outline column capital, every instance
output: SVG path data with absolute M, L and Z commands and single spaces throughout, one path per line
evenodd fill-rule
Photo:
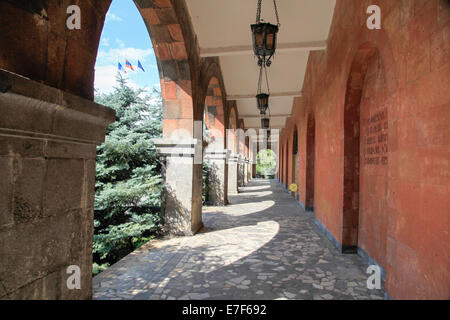
M 230 162 L 236 163 L 239 162 L 239 154 L 234 153 L 230 153 L 228 160 Z
M 220 149 L 217 149 L 213 150 L 206 150 L 205 155 L 205 159 L 208 160 L 228 160 L 230 156 L 231 152 L 230 150 L 226 149 L 218 150 Z
M 115 121 L 115 114 L 114 110 L 91 101 L 7 71 L 0 70 L 0 114 L 0 136 L 17 136 L 49 141 L 57 143 L 61 142 L 99 145 L 104 142 L 106 130 L 109 124 Z
M 159 155 L 165 157 L 184 157 L 193 158 L 196 154 L 197 148 L 201 147 L 201 140 L 197 139 L 182 139 L 184 140 L 165 138 L 159 138 L 151 140 L 156 147 Z

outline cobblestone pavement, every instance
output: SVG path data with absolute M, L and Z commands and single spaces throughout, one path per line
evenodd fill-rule
M 241 188 L 242 194 L 230 197 L 230 206 L 204 208 L 204 230 L 193 237 L 181 237 L 150 242 L 93 278 L 94 299 L 285 299 L 384 299 L 384 290 L 367 290 L 366 281 L 368 276 L 365 272 L 367 265 L 362 258 L 356 255 L 342 255 L 322 233 L 315 224 L 311 215 L 302 210 L 295 200 L 275 181 L 263 180 L 252 180 L 247 187 Z

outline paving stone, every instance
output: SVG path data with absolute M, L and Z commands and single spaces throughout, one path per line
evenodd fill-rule
M 206 231 L 191 237 L 167 238 L 151 241 L 95 277 L 94 299 L 165 299 L 169 300 L 236 299 L 313 299 L 319 300 L 330 299 L 384 299 L 384 290 L 367 290 L 365 285 L 367 264 L 358 255 L 342 255 L 317 227 L 311 216 L 306 214 L 290 196 L 286 194 L 277 182 L 265 180 L 252 180 L 247 187 L 241 188 L 241 193 L 229 197 L 230 205 L 223 207 L 204 207 L 203 220 Z M 272 192 L 260 196 L 268 187 Z

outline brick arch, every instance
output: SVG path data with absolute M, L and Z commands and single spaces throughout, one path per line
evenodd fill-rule
M 305 207 L 310 210 L 313 210 L 314 206 L 315 170 L 315 116 L 313 111 L 307 114 L 306 127 L 306 156 L 305 158 L 306 162 L 305 197 Z
M 226 122 L 227 124 L 227 128 L 236 130 L 238 127 L 238 115 L 237 106 L 235 101 L 230 101 L 228 110 Z
M 218 97 L 220 96 L 222 100 L 221 103 L 224 110 L 223 121 L 224 126 L 227 126 L 226 119 L 225 109 L 226 101 L 226 96 L 225 87 L 221 70 L 218 58 L 213 58 L 210 57 L 202 59 L 199 77 L 199 83 L 198 96 L 199 106 L 195 108 L 194 117 L 195 120 L 200 120 L 202 116 L 204 106 L 204 102 L 207 97 L 212 95 L 212 93 L 208 92 L 212 87 L 217 88 L 215 91 L 214 96 Z
M 355 253 L 358 246 L 360 207 L 360 159 L 361 155 L 360 144 L 361 118 L 360 109 L 366 78 L 371 60 L 380 61 L 379 52 L 377 48 L 371 45 L 365 44 L 358 49 L 353 59 L 349 72 L 345 92 L 344 117 L 344 166 L 343 189 L 343 208 L 342 231 L 342 251 L 345 253 Z
M 284 164 L 283 166 L 284 156 L 284 145 L 282 144 L 280 144 L 280 148 L 279 159 L 278 163 L 279 163 L 278 167 L 279 175 L 280 182 L 283 182 L 283 172 Z
M 237 138 L 236 131 L 238 128 L 238 115 L 236 103 L 235 101 L 230 101 L 228 107 L 227 118 L 226 116 L 227 129 L 229 129 L 227 135 L 227 148 L 232 152 L 237 153 L 238 151 L 238 142 Z
M 299 172 L 298 167 L 298 155 L 299 157 L 298 151 L 299 149 L 298 128 L 297 124 L 293 123 L 293 128 L 291 138 L 292 149 L 291 150 L 291 158 L 292 156 L 291 163 L 292 163 L 291 170 L 292 174 L 291 183 L 296 183 L 297 185 L 299 184 L 299 180 L 298 176 Z M 294 197 L 298 197 L 298 195 L 297 191 L 292 193 Z
M 284 149 L 283 158 L 284 158 L 283 163 L 283 181 L 285 186 L 288 186 L 288 167 L 289 169 L 288 162 L 288 158 L 289 160 L 288 153 L 289 148 L 288 145 L 288 141 L 285 137 L 285 140 L 283 144 L 284 145 Z
M 389 38 L 384 30 L 380 30 L 375 33 L 370 32 L 367 28 L 362 28 L 361 33 L 358 38 L 360 41 L 354 45 L 346 59 L 345 66 L 345 70 L 348 70 L 346 74 L 346 80 L 350 77 L 355 62 L 362 59 L 357 57 L 365 52 L 375 51 L 383 65 L 384 70 L 389 70 L 385 78 L 386 82 L 386 88 L 389 93 L 395 92 L 398 88 L 399 84 L 399 80 L 396 61 L 395 61 Z M 346 92 L 348 83 L 344 81 L 345 85 L 342 92 Z M 346 96 L 343 96 L 345 105 Z
M 106 14 L 110 4 L 111 0 L 93 2 L 88 0 L 80 0 L 76 2 L 82 13 L 82 26 L 80 30 L 69 31 L 66 26 L 67 7 L 72 4 L 70 0 L 64 1 L 36 1 L 32 4 L 27 4 L 23 1 L 15 3 L 3 1 L 0 2 L 0 35 L 0 53 L 0 69 L 4 69 L 42 83 L 71 93 L 92 100 L 94 96 L 94 67 L 101 34 Z
M 236 122 L 238 122 L 237 139 L 238 137 L 238 150 L 240 154 L 244 155 L 245 153 L 245 133 L 244 128 L 245 128 L 243 119 L 240 119 Z
M 205 124 L 208 129 L 212 130 L 211 134 L 217 139 L 223 140 L 217 147 L 225 148 L 225 133 L 227 125 L 226 120 L 226 109 L 224 106 L 226 105 L 225 92 L 220 66 L 217 58 L 204 58 L 201 63 L 202 65 L 199 77 L 198 104 L 194 111 L 194 119 L 197 121 L 203 121 L 204 117 L 206 122 Z
M 4 1 L 0 2 L 0 15 L 2 22 L 0 29 L 2 36 L 0 40 L 0 68 L 22 75 L 51 86 L 91 100 L 94 98 L 94 70 L 100 38 L 106 16 L 112 0 L 93 2 L 89 0 L 79 0 L 76 4 L 80 7 L 82 15 L 81 20 L 82 25 L 80 30 L 68 30 L 66 26 L 67 7 L 73 3 L 67 1 L 43 1 L 33 5 L 13 4 Z M 185 18 L 189 16 L 185 1 L 157 0 L 134 0 L 136 5 L 147 27 L 154 48 L 160 76 L 162 96 L 164 103 L 164 112 L 163 131 L 166 136 L 178 127 L 193 132 L 193 109 L 198 75 L 191 70 L 197 70 L 199 59 L 196 51 L 197 45 L 190 21 Z
M 188 10 L 184 1 L 162 0 L 134 0 L 145 22 L 151 38 L 157 60 L 161 85 L 161 92 L 164 104 L 163 129 L 163 137 L 169 137 L 176 129 L 181 129 L 193 135 L 195 106 L 198 99 L 197 86 L 199 82 L 197 70 L 200 63 L 196 50 L 197 45 L 192 25 L 186 17 L 189 17 Z
M 203 110 L 205 125 L 207 129 L 211 131 L 211 136 L 218 139 L 222 139 L 222 148 L 224 147 L 225 127 L 225 117 L 223 103 L 223 96 L 221 87 L 217 78 L 213 77 L 210 81 L 207 90 L 206 96 L 204 102 L 204 106 Z

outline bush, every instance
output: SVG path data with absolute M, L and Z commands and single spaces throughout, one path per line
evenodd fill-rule
M 273 178 L 276 172 L 276 165 L 277 161 L 275 153 L 271 150 L 268 149 L 260 151 L 257 155 L 257 156 L 256 174 L 265 178 Z
M 210 177 L 211 168 L 209 164 L 207 162 L 203 162 L 202 170 L 202 204 L 205 205 L 208 203 L 209 199 L 209 194 L 208 189 Z

